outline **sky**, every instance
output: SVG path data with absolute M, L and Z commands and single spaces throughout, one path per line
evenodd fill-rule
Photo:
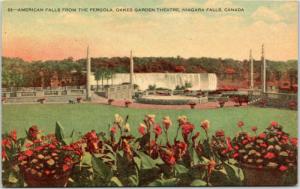
M 35 60 L 64 59 L 70 57 L 77 59 L 86 57 L 86 47 L 90 46 L 90 56 L 97 57 L 128 56 L 132 49 L 134 56 L 143 57 L 155 56 L 160 57 L 199 57 L 232 58 L 240 60 L 248 59 L 251 48 L 255 59 L 261 59 L 261 44 L 265 45 L 265 55 L 267 59 L 278 60 L 298 59 L 298 8 L 297 1 L 269 1 L 241 0 L 237 1 L 221 0 L 152 0 L 109 0 L 71 0 L 8 0 L 3 2 L 3 8 L 2 36 L 3 46 L 2 55 L 8 57 L 18 57 L 28 61 Z M 117 8 L 204 8 L 221 8 L 223 12 L 166 12 L 162 13 L 156 12 L 116 12 Z M 61 8 L 102 8 L 110 8 L 116 11 L 108 12 L 28 12 L 8 11 L 9 8 L 15 9 L 20 8 Z M 225 12 L 224 8 L 244 9 L 244 11 L 236 12 Z

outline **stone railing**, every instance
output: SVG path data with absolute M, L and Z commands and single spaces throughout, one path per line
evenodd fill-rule
M 75 95 L 81 96 L 85 94 L 85 89 L 68 89 L 66 90 L 36 90 L 28 91 L 30 90 L 24 91 L 26 90 L 21 91 L 17 91 L 9 92 L 2 91 L 2 97 L 10 98 L 25 97 L 38 97 L 57 96 L 64 96 L 68 95 L 73 96 L 77 96 Z
M 24 91 L 28 92 L 37 91 L 48 91 L 63 90 L 80 89 L 84 89 L 87 87 L 84 85 L 80 86 L 71 86 L 55 87 L 44 87 L 46 88 L 38 87 L 16 87 L 6 88 L 2 88 L 2 92 L 19 92 Z

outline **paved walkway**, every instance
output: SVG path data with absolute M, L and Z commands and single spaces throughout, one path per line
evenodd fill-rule
M 190 106 L 188 105 L 162 105 L 148 104 L 136 103 L 134 102 L 128 106 L 131 108 L 138 109 L 172 109 L 176 110 L 183 109 L 190 109 Z M 198 104 L 195 107 L 195 109 L 213 109 L 220 108 L 219 104 L 216 102 L 206 102 L 208 103 Z M 104 98 L 100 99 L 100 98 L 96 99 L 93 99 L 93 102 L 91 103 L 102 104 L 108 104 L 108 100 Z M 122 100 L 116 100 L 110 105 L 120 107 L 125 107 L 124 102 L 126 101 Z M 233 107 L 237 104 L 231 101 L 227 101 L 229 102 L 226 102 L 224 107 Z M 243 104 L 242 108 L 243 107 L 248 106 L 245 104 Z

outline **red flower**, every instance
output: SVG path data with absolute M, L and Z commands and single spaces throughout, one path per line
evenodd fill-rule
M 284 135 L 283 134 L 282 139 L 287 140 L 290 138 L 286 135 Z
M 223 137 L 225 135 L 223 130 L 218 130 L 215 132 L 215 136 L 218 137 Z
M 183 124 L 182 124 L 181 128 L 182 126 L 182 134 L 185 136 L 189 135 L 194 129 L 194 125 L 188 122 L 187 122 Z
M 233 150 L 233 148 L 231 144 L 231 140 L 230 137 L 228 137 L 226 138 L 227 150 L 229 151 Z
M 64 159 L 64 162 L 67 163 L 72 163 L 72 158 L 68 156 L 67 155 Z
M 45 171 L 44 171 L 46 175 L 49 175 L 50 173 L 50 171 L 46 169 Z
M 271 127 L 277 127 L 278 126 L 278 122 L 274 121 L 273 120 L 270 124 Z
M 33 155 L 33 151 L 31 150 L 26 150 L 24 153 L 25 155 L 30 157 L 31 156 Z
M 278 135 L 282 135 L 284 133 L 280 131 L 279 131 L 275 133 Z
M 17 140 L 17 135 L 16 130 L 13 130 L 9 135 L 12 139 L 15 143 Z
M 37 136 L 40 132 L 37 127 L 38 126 L 34 125 L 33 126 L 29 128 L 28 133 L 28 137 L 32 140 L 36 140 L 37 138 Z
M 55 149 L 57 147 L 53 144 L 49 144 L 49 148 L 51 149 Z
M 176 160 L 172 151 L 170 150 L 166 150 L 168 151 L 160 151 L 161 158 L 167 165 L 171 166 L 175 164 L 176 162 Z
M 244 145 L 248 143 L 249 141 L 245 139 L 245 140 L 242 141 L 243 146 Z
M 117 130 L 118 129 L 114 126 L 110 128 L 110 132 L 113 134 L 116 134 Z
M 240 148 L 238 146 L 234 146 L 234 149 L 237 150 Z
M 239 129 L 240 128 L 244 126 L 244 122 L 243 121 L 239 121 L 238 124 Z
M 44 147 L 42 146 L 37 146 L 37 148 L 36 146 L 34 150 L 36 151 L 40 151 L 44 149 Z
M 290 143 L 295 146 L 297 146 L 298 142 L 298 139 L 296 138 L 290 138 Z
M 262 139 L 263 139 L 267 136 L 266 135 L 265 133 L 261 133 L 261 135 L 260 133 L 258 137 Z
M 67 171 L 72 167 L 70 165 L 64 164 L 63 167 L 63 171 Z
M 185 142 L 177 142 L 176 144 L 176 148 L 177 146 L 178 148 L 183 155 L 186 151 L 188 146 Z
M 4 161 L 8 159 L 6 151 L 2 148 L 2 161 Z
M 279 168 L 280 171 L 285 171 L 289 168 L 287 166 L 281 165 Z
M 98 136 L 97 135 L 95 130 L 91 130 L 93 131 L 87 133 L 84 137 L 86 139 L 87 147 L 87 151 L 91 152 L 92 153 L 96 153 L 99 148 L 98 146 L 99 140 Z M 72 149 L 72 147 L 63 146 L 69 148 L 70 148 L 71 151 Z
M 160 136 L 162 133 L 162 129 L 159 124 L 158 124 L 154 126 L 154 132 L 156 136 Z
M 266 148 L 267 146 L 267 144 L 265 143 L 261 143 L 260 146 Z
M 271 152 L 269 152 L 263 157 L 267 159 L 271 159 L 275 158 L 275 154 Z
M 25 147 L 28 148 L 34 144 L 30 143 L 27 143 L 26 142 Z
M 234 153 L 233 156 L 233 158 L 236 158 L 240 155 L 238 153 Z
M 254 132 L 258 131 L 257 130 L 257 128 L 258 127 L 255 126 L 251 127 L 251 130 Z
M 3 139 L 2 140 L 2 148 L 7 147 L 5 148 L 11 149 L 11 144 L 12 146 L 11 140 L 7 139 L 9 138 L 5 138 Z
M 146 126 L 144 124 L 140 124 L 139 129 L 138 127 L 138 131 L 141 135 L 145 135 L 146 133 Z

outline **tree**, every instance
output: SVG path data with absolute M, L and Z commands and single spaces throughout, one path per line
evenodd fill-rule
M 293 87 L 294 81 L 297 81 L 298 80 L 298 76 L 297 71 L 295 68 L 290 68 L 288 71 L 288 73 L 290 81 L 290 89 L 294 88 Z
M 112 76 L 111 71 L 112 70 L 106 69 L 104 73 L 104 78 L 105 78 L 107 82 L 107 86 L 108 84 L 108 80 L 111 79 Z
M 103 72 L 101 70 L 97 69 L 94 73 L 95 79 L 97 83 L 97 87 L 96 91 L 98 92 L 99 86 L 99 80 L 102 79 L 103 82 L 103 79 Z M 102 89 L 103 87 L 103 83 L 102 81 Z

